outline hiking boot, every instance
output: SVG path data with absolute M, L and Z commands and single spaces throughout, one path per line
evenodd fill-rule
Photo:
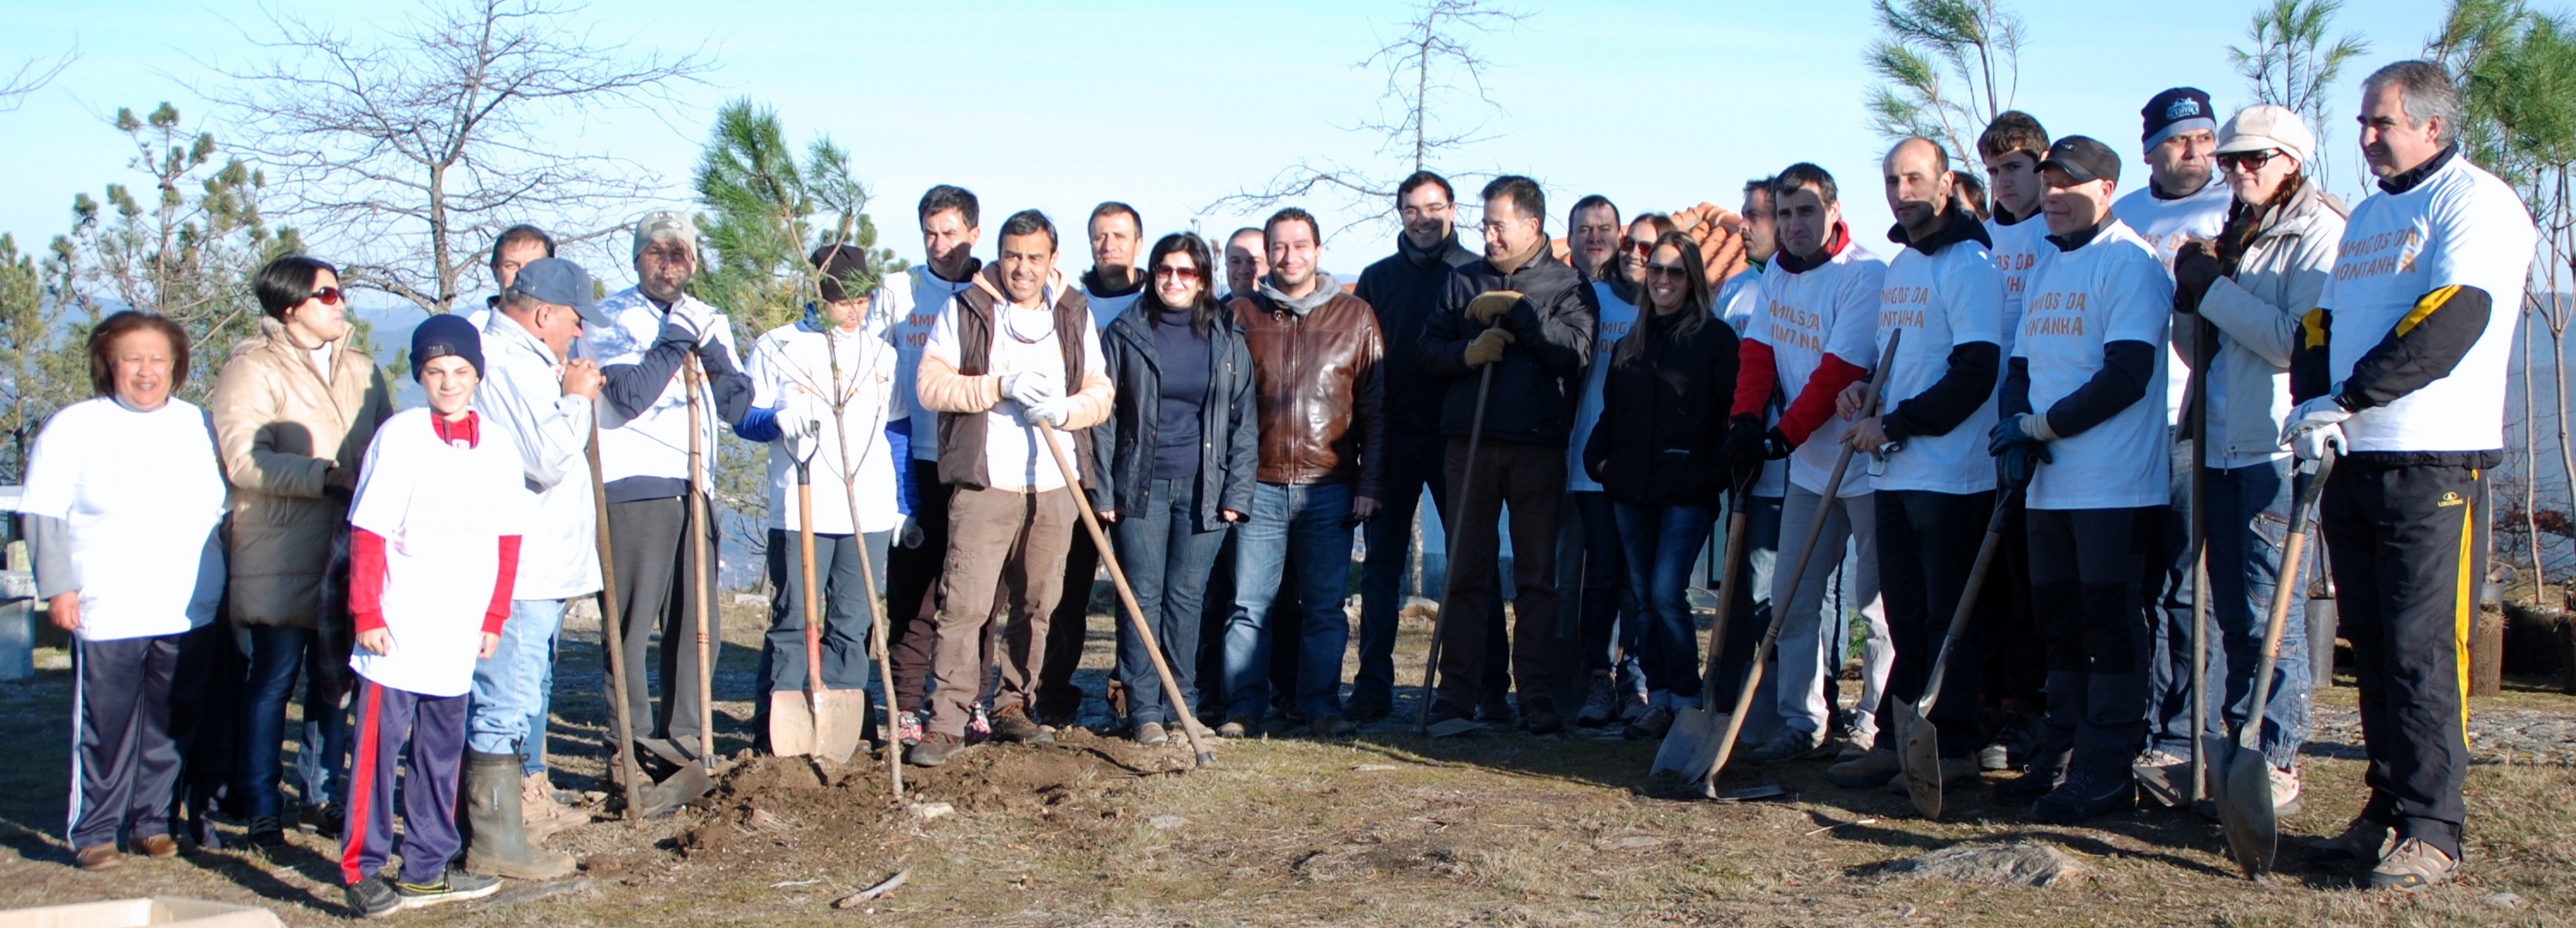
M 2269 768 L 2270 786 L 2275 815 L 2295 814 L 2301 810 L 2302 783 L 2298 771 Z
M 2137 786 L 2133 776 L 2125 772 L 2108 775 L 2079 770 L 2070 773 L 2058 787 L 2036 801 L 2033 808 L 2034 816 L 2052 824 L 2069 825 L 2107 814 L 2132 810 L 2136 802 Z
M 1024 744 L 1044 744 L 1053 743 L 1055 739 L 1046 729 L 1028 717 L 1019 706 L 1008 706 L 995 713 L 991 719 L 991 738 L 1005 743 Z
M 2160 749 L 2153 749 L 2141 755 L 2132 765 L 2132 771 L 2143 797 L 2167 807 L 2181 807 L 2189 804 L 2191 767 L 2190 758 Z M 2215 795 L 2216 790 L 2209 790 L 2203 795 Z
M 1816 733 L 1804 732 L 1793 728 L 1783 727 L 1764 743 L 1748 755 L 1748 761 L 1761 765 L 1774 765 L 1788 762 L 1819 747 L 1823 743 Z
M 2032 802 L 2054 791 L 2063 779 L 2063 770 L 2051 767 L 2032 766 L 2018 777 L 1998 783 L 1994 788 L 1996 798 L 2012 802 Z
M 1371 695 L 1355 694 L 1344 704 L 1344 718 L 1356 724 L 1363 724 L 1386 718 L 1392 711 L 1387 700 Z
M 422 908 L 444 903 L 479 898 L 496 893 L 500 886 L 498 878 L 470 873 L 451 866 L 437 883 L 423 884 L 395 882 L 393 887 L 403 909 Z
M 1625 726 L 1622 731 L 1623 737 L 1632 740 L 1661 740 L 1670 729 L 1675 719 L 1675 711 L 1668 706 L 1650 706 L 1643 715 Z
M 251 849 L 265 853 L 287 845 L 280 819 L 274 816 L 253 816 L 246 826 L 245 844 Z
M 1150 721 L 1133 725 L 1132 736 L 1135 743 L 1144 746 L 1160 746 L 1168 743 L 1169 738 L 1164 726 L 1159 723 Z
M 1628 691 L 1621 695 L 1615 718 L 1625 721 L 1632 722 L 1642 719 L 1654 708 L 1648 695 L 1642 692 Z
M 1316 716 L 1308 724 L 1308 732 L 1310 736 L 1320 738 L 1345 738 L 1355 736 L 1358 732 L 1358 727 L 1341 716 Z
M 343 887 L 345 903 L 355 916 L 363 918 L 382 918 L 403 908 L 403 900 L 391 881 L 381 876 L 372 876 Z
M 1608 670 L 1591 672 L 1586 698 L 1573 721 L 1578 727 L 1595 728 L 1609 724 L 1617 708 L 1617 696 L 1614 676 Z
M 147 835 L 133 838 L 130 843 L 135 853 L 155 858 L 167 859 L 178 855 L 180 848 L 178 840 L 167 833 Z
M 906 753 L 906 762 L 916 767 L 936 767 L 942 765 L 955 753 L 963 748 L 964 744 L 956 737 L 934 731 L 925 733 L 918 742 L 912 745 Z
M 2448 883 L 2457 877 L 2461 867 L 2460 862 L 2441 850 L 2420 839 L 2406 838 L 2395 845 L 2368 874 L 2368 886 L 2375 890 L 2417 891 Z
M 1554 709 L 1552 698 L 1544 696 L 1532 696 L 1521 699 L 1522 726 L 1532 735 L 1548 735 L 1563 731 L 1564 722 Z
M 1502 692 L 1492 692 L 1484 696 L 1480 701 L 1475 713 L 1475 720 L 1481 722 L 1508 725 L 1515 721 L 1515 715 L 1509 702 Z
M 964 743 L 970 745 L 980 743 L 990 739 L 993 735 L 991 715 L 984 703 L 978 703 L 971 708 L 969 719 L 965 727 Z
M 1436 725 L 1446 722 L 1471 718 L 1471 713 L 1464 707 L 1445 701 L 1435 701 L 1429 710 L 1425 720 L 1428 725 Z
M 908 746 L 920 743 L 924 730 L 921 717 L 917 712 L 907 710 L 899 713 L 897 718 L 896 733 L 899 744 Z
M 1855 758 L 1832 765 L 1826 771 L 1826 779 L 1835 786 L 1854 789 L 1863 789 L 1880 786 L 1903 779 L 1902 763 L 1893 747 L 1874 748 Z
M 1241 714 L 1228 715 L 1224 722 L 1216 728 L 1217 737 L 1229 739 L 1239 739 L 1249 737 L 1258 726 L 1258 720 L 1249 715 Z
M 2394 832 L 2391 826 L 2356 817 L 2337 837 L 2312 845 L 2309 858 L 2313 862 L 2332 862 L 2356 860 L 2377 860 L 2386 856 L 2391 847 Z
M 544 849 L 533 842 L 526 831 L 522 803 L 525 781 L 520 775 L 522 759 L 517 753 L 489 753 L 467 750 L 460 790 L 461 815 L 467 839 L 461 867 L 471 873 L 528 880 L 552 880 L 572 873 L 576 866 L 570 856 Z
M 540 840 L 557 832 L 590 822 L 589 814 L 559 804 L 545 772 L 527 773 L 522 781 L 520 801 L 523 825 L 531 841 Z
M 82 870 L 95 871 L 110 869 L 121 865 L 126 857 L 112 842 L 81 849 L 75 854 L 75 865 Z
M 1939 769 L 1938 773 L 1944 792 L 1974 784 L 1979 778 L 1980 771 L 1975 758 L 1971 757 L 1939 759 Z M 1900 769 L 1900 775 L 1890 779 L 1885 787 L 1893 795 L 1911 797 L 1911 786 Z

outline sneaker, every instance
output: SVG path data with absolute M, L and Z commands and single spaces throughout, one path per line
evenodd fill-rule
M 1830 766 L 1826 772 L 1826 779 L 1835 786 L 1854 789 L 1867 789 L 1902 780 L 1902 764 L 1895 750 L 1891 747 L 1884 749 L 1873 748 L 1856 757 Z
M 1046 729 L 1028 717 L 1019 706 L 1008 706 L 994 713 L 990 721 L 991 737 L 1005 743 L 1028 744 L 1044 744 L 1053 743 L 1055 739 Z
M 2009 748 L 1999 742 L 1989 744 L 1979 749 L 1976 755 L 1981 771 L 2003 771 L 2011 769 Z
M 264 853 L 287 845 L 280 819 L 274 816 L 253 816 L 246 826 L 245 843 L 250 849 Z
M 2319 862 L 2331 862 L 2355 860 L 2377 860 L 2386 856 L 2391 849 L 2394 833 L 2391 826 L 2356 817 L 2337 837 L 2312 845 L 2309 860 Z
M 1218 737 L 1228 739 L 1241 739 L 1249 736 L 1259 721 L 1248 715 L 1236 714 L 1228 716 L 1224 722 L 1215 729 Z
M 1643 718 L 1654 708 L 1648 695 L 1642 692 L 1628 691 L 1621 696 L 1616 715 L 1617 719 L 1629 722 L 1634 722 Z
M 1753 763 L 1763 765 L 1774 765 L 1788 762 L 1821 746 L 1822 742 L 1816 733 L 1805 732 L 1784 726 L 1763 744 L 1750 753 L 1747 759 Z
M 906 762 L 916 767 L 936 767 L 942 765 L 955 753 L 964 747 L 964 743 L 954 737 L 938 732 L 928 732 L 906 752 Z
M 1492 692 L 1483 697 L 1476 710 L 1475 720 L 1481 722 L 1508 725 L 1515 721 L 1515 715 L 1509 702 L 1502 692 Z
M 438 882 L 432 884 L 394 883 L 393 888 L 400 899 L 400 908 L 407 909 L 421 908 L 449 902 L 468 900 L 491 895 L 500 889 L 500 878 L 473 874 L 451 866 Z
M 2301 810 L 2302 783 L 2298 771 L 2269 768 L 2270 785 L 2275 815 L 2295 814 Z
M 1320 738 L 1345 738 L 1355 736 L 1358 732 L 1358 727 L 1343 717 L 1326 715 L 1314 717 L 1308 724 L 1308 732 L 1310 736 Z
M 964 743 L 969 745 L 981 743 L 992 738 L 993 730 L 990 714 L 984 704 L 978 703 L 971 708 L 969 719 L 965 727 Z
M 898 713 L 896 728 L 897 739 L 900 744 L 906 747 L 920 743 L 924 730 L 920 714 L 913 711 L 903 711 Z
M 2132 765 L 2132 772 L 2143 796 L 2159 804 L 2169 807 L 2182 807 L 2189 803 L 2191 766 L 2189 758 L 2163 749 L 2152 749 L 2141 755 Z M 2214 795 L 2216 791 L 2210 790 L 2204 795 Z
M 2033 808 L 2034 815 L 2050 824 L 2070 825 L 2103 815 L 2135 809 L 2137 786 L 2133 776 L 2124 771 L 2118 774 L 2107 775 L 2078 770 L 2071 772 L 2058 787 L 2036 801 Z
M 2368 875 L 2369 888 L 2404 891 L 2417 891 L 2448 883 L 2457 877 L 2461 866 L 2460 862 L 2441 850 L 2418 838 L 2408 838 L 2399 842 L 2383 856 Z
M 372 876 L 344 887 L 344 898 L 347 906 L 356 916 L 364 918 L 379 918 L 387 916 L 403 908 L 403 900 L 391 881 L 381 876 Z
M 2063 780 L 2063 770 L 2053 767 L 2031 766 L 2018 777 L 1998 783 L 1994 789 L 1997 798 L 2013 802 L 2032 802 L 2054 791 Z
M 1391 714 L 1391 707 L 1386 700 L 1373 696 L 1356 694 L 1344 704 L 1344 718 L 1356 724 L 1364 724 L 1385 718 Z
M 1614 677 L 1609 671 L 1596 671 L 1591 674 L 1585 700 L 1573 721 L 1578 727 L 1593 728 L 1607 725 L 1611 720 L 1617 707 L 1617 696 Z
M 1622 730 L 1623 737 L 1632 740 L 1660 740 L 1668 733 L 1675 719 L 1675 711 L 1668 706 L 1650 706 L 1642 716 L 1628 723 Z
M 1145 746 L 1160 746 L 1168 743 L 1168 736 L 1164 726 L 1156 722 L 1143 722 L 1133 726 L 1132 737 L 1135 743 Z
M 1848 733 L 1834 760 L 1838 762 L 1853 761 L 1869 754 L 1877 748 L 1878 737 L 1875 731 L 1854 730 Z
M 1972 784 L 1979 779 L 1980 770 L 1974 757 L 1940 758 L 1939 763 L 1939 775 L 1945 792 Z M 1890 779 L 1885 786 L 1892 795 L 1911 797 L 1911 787 L 1900 769 L 1899 775 Z
M 1552 698 L 1544 696 L 1528 696 L 1521 700 L 1522 725 L 1532 735 L 1546 735 L 1560 732 L 1564 727 L 1563 721 L 1554 709 Z

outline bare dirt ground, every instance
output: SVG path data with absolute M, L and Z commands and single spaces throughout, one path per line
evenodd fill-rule
M 938 770 L 907 770 L 910 804 L 944 803 L 954 812 L 929 819 L 889 798 L 882 764 L 746 758 L 706 805 L 654 823 L 599 820 L 549 841 L 584 860 L 585 873 L 555 884 L 513 884 L 491 899 L 401 914 L 404 924 L 497 926 L 782 924 L 1024 926 L 1835 924 L 2050 925 L 2552 925 L 2576 923 L 2575 700 L 2526 681 L 2473 704 L 2481 759 L 2469 776 L 2471 878 L 2464 884 L 2410 897 L 2361 892 L 2358 869 L 2307 865 L 2303 842 L 2336 832 L 2360 804 L 2361 766 L 2348 684 L 2320 695 L 2305 811 L 2284 818 L 2283 871 L 2258 885 L 2238 875 L 2216 827 L 2186 813 L 2147 810 L 2068 829 L 2041 825 L 1978 788 L 1955 794 L 1947 820 L 1924 822 L 1900 796 L 1827 786 L 1819 764 L 1729 769 L 1728 787 L 1775 781 L 1792 791 L 1785 801 L 1725 804 L 1658 797 L 1668 785 L 1645 776 L 1654 745 L 1579 734 L 1538 738 L 1498 730 L 1433 741 L 1387 721 L 1342 744 L 1281 737 L 1223 742 L 1221 767 L 1186 773 L 1187 753 L 1074 730 L 1050 747 L 978 747 Z M 306 833 L 273 859 L 226 849 L 84 874 L 61 843 L 69 678 L 56 651 L 34 680 L 0 685 L 0 730 L 13 755 L 0 769 L 0 908 L 155 894 L 266 904 L 293 926 L 340 921 L 335 844 Z M 559 674 L 553 754 L 559 786 L 600 790 L 602 712 L 593 624 L 569 631 Z M 2081 868 L 2049 888 L 2002 888 L 1887 875 L 1886 864 L 1940 848 L 2017 841 L 2054 845 Z M 729 617 L 719 693 L 749 693 L 756 611 L 741 605 Z M 1095 694 L 1110 660 L 1106 616 L 1095 616 L 1083 680 Z M 719 706 L 728 754 L 748 749 L 747 701 Z M 843 910 L 832 902 L 908 869 L 908 884 L 884 898 Z M 1417 681 L 1425 628 L 1409 622 L 1398 668 Z

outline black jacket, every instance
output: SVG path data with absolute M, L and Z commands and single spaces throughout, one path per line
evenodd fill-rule
M 1438 307 L 1427 321 L 1416 354 L 1429 373 L 1448 382 L 1439 426 L 1444 435 L 1466 437 L 1474 418 L 1481 371 L 1466 365 L 1463 350 L 1484 328 L 1464 315 L 1465 308 L 1477 295 L 1496 290 L 1514 290 L 1525 297 L 1495 322 L 1516 338 L 1496 364 L 1482 432 L 1484 438 L 1519 443 L 1564 445 L 1569 441 L 1575 407 L 1597 326 L 1597 309 L 1591 304 L 1593 289 L 1542 243 L 1535 259 L 1508 275 L 1483 258 L 1458 269 L 1450 278 Z
M 1723 450 L 1736 381 L 1739 340 L 1731 325 L 1710 316 L 1688 335 L 1676 333 L 1677 319 L 1640 308 L 1644 318 L 1597 363 L 1611 364 L 1604 382 L 1603 411 L 1582 453 L 1583 463 L 1615 501 L 1644 505 L 1717 507 L 1725 496 L 1727 468 Z
M 1419 362 L 1418 342 L 1426 321 L 1441 299 L 1452 271 L 1479 259 L 1477 253 L 1462 246 L 1454 232 L 1431 253 L 1417 252 L 1398 234 L 1398 252 L 1368 266 L 1360 275 L 1353 295 L 1372 306 L 1386 342 L 1383 389 L 1389 430 L 1427 435 L 1439 430 L 1444 382 L 1432 376 Z
M 1110 322 L 1101 337 L 1105 369 L 1117 396 L 1109 420 L 1089 431 L 1098 478 L 1090 496 L 1096 509 L 1113 509 L 1127 518 L 1145 509 L 1145 493 L 1152 473 L 1159 428 L 1160 372 L 1148 300 L 1138 300 Z M 1210 384 L 1200 409 L 1201 453 L 1199 457 L 1196 519 L 1198 531 L 1213 531 L 1223 527 L 1220 509 L 1250 514 L 1258 457 L 1257 411 L 1252 364 L 1241 329 L 1221 310 L 1209 338 Z

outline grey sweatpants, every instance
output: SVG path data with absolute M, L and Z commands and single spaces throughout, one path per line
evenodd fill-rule
M 695 757 L 700 749 L 704 693 L 699 690 L 700 664 L 694 613 L 699 579 L 694 546 L 688 542 L 684 500 L 674 497 L 609 504 L 608 518 L 627 671 L 626 697 L 630 715 L 652 737 L 665 739 L 685 756 Z M 644 661 L 647 646 L 658 633 L 662 644 L 654 667 L 664 699 L 656 713 Z M 710 609 L 706 618 L 710 657 L 721 641 L 719 609 Z M 717 543 L 712 517 L 700 520 L 711 552 Z

